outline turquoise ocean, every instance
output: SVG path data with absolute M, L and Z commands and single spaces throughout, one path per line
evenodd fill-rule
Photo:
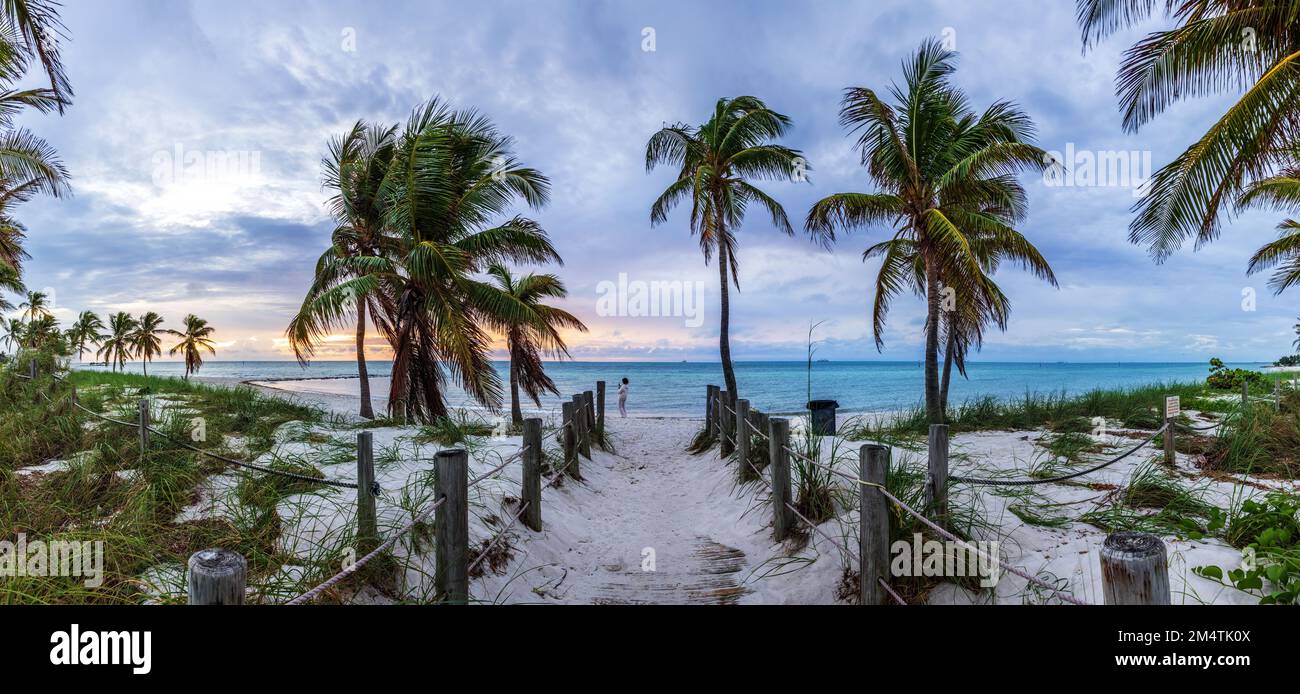
M 758 362 L 736 362 L 739 390 L 757 407 L 770 412 L 792 412 L 802 409 L 809 398 L 837 400 L 843 412 L 892 412 L 921 402 L 924 371 L 919 362 L 864 361 L 816 361 L 809 367 L 806 362 L 786 361 Z M 955 403 L 986 395 L 1007 398 L 1023 396 L 1026 392 L 1078 394 L 1092 389 L 1204 380 L 1209 368 L 1207 363 L 1149 363 L 975 362 L 968 365 L 969 380 L 954 373 L 951 398 Z M 694 415 L 702 412 L 706 384 L 723 384 L 721 365 L 716 362 L 549 362 L 546 369 L 563 395 L 594 389 L 596 380 L 606 380 L 612 411 L 616 385 L 624 376 L 630 380 L 629 411 L 638 415 Z M 359 383 L 355 361 L 320 361 L 303 368 L 294 362 L 208 362 L 199 373 L 199 377 L 260 382 L 290 391 L 326 395 L 357 395 Z M 390 362 L 369 362 L 373 393 L 379 408 L 389 386 Z M 150 375 L 182 375 L 183 365 L 173 362 L 156 362 L 149 365 Z M 448 397 L 456 407 L 471 407 L 468 398 L 456 388 Z M 543 409 L 556 409 L 560 398 L 552 397 L 543 400 Z M 496 362 L 505 385 L 508 363 Z M 1263 363 L 1237 363 L 1230 366 L 1258 369 Z M 130 372 L 141 372 L 139 362 L 127 366 Z M 77 368 L 105 369 L 73 364 Z

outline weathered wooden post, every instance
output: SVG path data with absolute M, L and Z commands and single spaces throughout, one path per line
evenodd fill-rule
M 589 433 L 587 425 L 587 413 L 583 394 L 576 394 L 572 396 L 574 428 L 580 453 L 586 458 L 591 459 L 591 453 Z
M 373 492 L 375 481 L 373 450 L 373 432 L 366 430 L 357 433 L 357 539 L 359 554 L 363 555 L 371 551 L 378 544 L 378 535 L 375 494 Z
M 737 481 L 744 480 L 744 471 L 748 465 L 751 438 L 748 423 L 750 418 L 749 401 L 745 399 L 737 399 L 736 404 L 736 434 L 738 461 L 737 470 Z
M 735 416 L 731 413 L 733 400 L 728 391 L 722 390 L 719 395 L 720 423 L 719 431 L 720 437 L 720 456 L 725 459 L 734 451 L 733 428 L 730 422 Z
M 928 470 L 929 478 L 926 487 L 926 505 L 934 514 L 933 519 L 941 525 L 946 525 L 947 515 L 947 488 L 949 445 L 949 429 L 947 424 L 931 424 L 929 428 L 928 445 Z
M 468 601 L 468 453 L 462 449 L 439 450 L 434 456 L 437 469 L 437 496 L 443 501 L 436 511 L 435 520 L 436 531 L 435 560 L 435 589 L 442 601 L 460 605 Z
M 706 388 L 706 416 L 705 427 L 710 438 L 716 437 L 717 429 L 716 425 L 717 409 L 717 397 L 718 387 L 714 385 L 708 385 Z
M 576 479 L 581 479 L 579 470 L 578 433 L 574 415 L 575 406 L 573 402 L 563 402 L 562 411 L 563 426 L 561 434 L 564 456 L 565 469 L 570 476 Z
M 596 390 L 597 407 L 596 422 L 596 429 L 598 436 L 598 440 L 604 442 L 605 426 L 605 401 L 606 385 L 605 381 L 597 381 Z
M 1244 380 L 1243 379 L 1242 385 L 1241 404 L 1243 408 L 1248 405 L 1249 391 L 1249 382 Z
M 187 596 L 189 605 L 242 605 L 245 601 L 247 563 L 244 557 L 237 552 L 216 548 L 202 550 L 191 555 L 187 563 Z
M 1104 540 L 1100 554 L 1104 603 L 1110 605 L 1171 605 L 1166 552 L 1163 542 L 1156 536 L 1149 533 L 1125 531 L 1111 534 Z
M 793 500 L 791 492 L 790 460 L 787 448 L 789 440 L 789 420 L 785 418 L 773 418 L 770 423 L 771 456 L 770 460 L 773 514 L 774 537 L 778 541 L 785 541 L 794 525 L 794 518 L 787 505 Z
M 1174 466 L 1176 462 L 1175 429 L 1175 423 L 1178 413 L 1179 401 L 1177 396 L 1166 396 L 1165 401 L 1164 424 L 1163 440 L 1165 463 L 1170 466 Z
M 39 372 L 38 361 L 33 357 L 28 364 L 28 374 L 30 380 L 34 381 L 38 378 Z
M 582 395 L 587 416 L 587 430 L 590 437 L 596 430 L 596 421 L 594 395 L 592 391 L 584 391 Z
M 527 504 L 522 520 L 526 526 L 535 531 L 540 531 L 542 527 L 541 507 L 542 479 L 541 467 L 543 455 L 542 444 L 542 420 L 538 418 L 528 418 L 524 420 L 523 435 L 521 502 Z
M 890 523 L 887 500 L 878 488 L 860 483 L 860 527 L 859 531 L 860 583 L 860 603 L 864 605 L 877 605 L 886 603 L 886 592 L 880 584 L 881 580 L 888 580 Z M 860 477 L 862 481 L 883 486 L 886 484 L 891 450 L 886 446 L 878 444 L 865 444 L 860 449 Z
M 147 399 L 142 399 L 138 401 L 138 419 L 139 441 L 140 450 L 142 455 L 148 450 L 150 441 L 149 431 L 150 423 L 150 407 Z

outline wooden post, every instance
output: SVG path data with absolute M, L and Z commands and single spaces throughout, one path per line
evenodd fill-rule
M 706 431 L 709 429 L 711 420 L 712 408 L 712 397 L 713 385 L 706 385 L 706 394 L 704 412 L 704 427 Z
M 1100 555 L 1104 603 L 1110 605 L 1171 605 L 1166 552 L 1163 542 L 1156 536 L 1149 533 L 1124 531 L 1111 534 L 1104 540 Z
M 724 459 L 734 451 L 733 429 L 730 422 L 734 417 L 729 408 L 732 408 L 733 400 L 728 391 L 722 390 L 719 395 L 720 425 L 719 429 L 720 437 L 720 456 Z
M 596 388 L 596 405 L 597 409 L 596 420 L 596 428 L 599 440 L 604 441 L 605 427 L 605 401 L 606 385 L 605 381 L 597 381 Z
M 1166 396 L 1165 414 L 1164 419 L 1165 429 L 1163 433 L 1163 439 L 1165 459 L 1165 463 L 1170 466 L 1174 466 L 1176 462 L 1175 429 L 1175 418 L 1170 416 L 1167 403 L 1170 396 Z
M 719 432 L 718 417 L 719 387 L 715 385 L 708 385 L 708 413 L 707 426 L 710 437 L 716 438 Z
M 357 433 L 357 541 L 359 554 L 364 555 L 374 549 L 378 542 L 378 535 L 375 494 L 373 492 L 375 477 L 373 451 L 373 432 L 366 430 Z
M 139 442 L 140 450 L 142 455 L 148 450 L 150 439 L 149 435 L 150 419 L 150 409 L 148 399 L 142 399 L 138 401 L 138 420 Z
M 935 515 L 931 518 L 941 525 L 946 525 L 947 507 L 947 488 L 949 445 L 949 429 L 947 424 L 931 424 L 929 428 L 928 445 L 928 467 L 929 479 L 926 488 L 926 505 Z
M 1248 405 L 1249 391 L 1249 382 L 1244 380 L 1243 379 L 1242 385 L 1241 404 L 1243 408 Z
M 596 431 L 596 421 L 594 395 L 592 391 L 584 391 L 583 394 L 585 410 L 587 414 L 587 429 L 589 436 Z
M 794 525 L 794 518 L 786 504 L 793 501 L 791 492 L 790 459 L 786 449 L 789 441 L 789 421 L 785 418 L 772 418 L 770 424 L 769 434 L 771 441 L 771 456 L 770 460 L 773 514 L 774 537 L 778 541 L 785 541 Z
M 587 414 L 583 394 L 576 394 L 572 396 L 574 428 L 580 453 L 586 458 L 591 459 L 590 439 L 587 424 Z
M 30 380 L 34 381 L 38 378 L 39 370 L 37 360 L 33 357 L 29 362 L 28 366 L 29 378 Z
M 745 399 L 738 399 L 736 403 L 737 421 L 736 430 L 737 452 L 738 456 L 737 477 L 738 481 L 744 479 L 743 471 L 747 468 L 748 464 L 751 438 L 748 424 L 750 419 L 749 401 Z
M 187 592 L 189 605 L 242 605 L 245 601 L 247 563 L 244 557 L 235 552 L 222 549 L 205 549 L 191 555 L 187 563 Z
M 542 482 L 541 467 L 543 455 L 542 442 L 542 420 L 538 418 L 528 418 L 524 420 L 523 437 L 521 502 L 527 504 L 522 520 L 526 526 L 535 531 L 542 530 L 541 505 Z
M 859 531 L 860 583 L 860 605 L 877 605 L 886 603 L 887 594 L 880 584 L 881 579 L 888 581 L 890 524 L 887 500 L 878 488 L 860 484 L 860 527 Z M 860 477 L 862 481 L 882 485 L 886 484 L 891 450 L 887 446 L 876 444 L 865 444 L 860 449 Z
M 576 479 L 581 479 L 579 468 L 578 441 L 578 433 L 574 415 L 575 406 L 573 402 L 563 402 L 562 407 L 562 416 L 564 425 L 561 432 L 563 447 L 565 467 L 567 474 Z
M 436 536 L 435 555 L 435 589 L 441 600 L 455 604 L 462 604 L 468 602 L 468 453 L 462 449 L 439 450 L 434 456 L 437 469 L 437 497 L 443 500 L 435 515 Z

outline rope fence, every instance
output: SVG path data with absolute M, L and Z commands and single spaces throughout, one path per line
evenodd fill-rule
M 791 447 L 789 419 L 773 418 L 751 408 L 749 402 L 709 385 L 706 394 L 706 429 L 722 443 L 734 437 L 744 469 L 770 491 L 773 535 L 778 542 L 786 540 L 797 523 L 802 523 L 835 546 L 845 558 L 857 564 L 860 604 L 907 603 L 888 582 L 891 515 L 885 506 L 892 506 L 949 543 L 1017 577 L 1052 598 L 1070 604 L 1085 605 L 1089 603 L 1051 583 L 962 538 L 946 527 L 948 515 L 948 486 L 950 482 L 981 486 L 1018 486 L 1056 483 L 1089 474 L 1119 463 L 1164 436 L 1167 461 L 1174 462 L 1173 435 L 1178 414 L 1177 399 L 1167 399 L 1164 423 L 1140 442 L 1108 460 L 1081 471 L 1045 479 L 992 479 L 948 475 L 948 425 L 931 424 L 928 440 L 928 468 L 924 489 L 926 514 L 920 512 L 888 490 L 886 483 L 891 448 L 878 444 L 864 444 L 860 450 L 860 475 L 850 475 Z M 1107 536 L 1101 551 L 1103 587 L 1106 603 L 1169 604 L 1167 562 L 1162 542 L 1152 534 L 1120 532 Z M 859 547 L 856 553 L 799 510 L 792 495 L 791 461 L 822 469 L 857 486 L 859 490 Z M 750 435 L 766 449 L 770 476 L 766 478 L 749 457 Z M 819 431 L 819 423 L 814 417 L 808 436 L 834 435 L 832 413 L 829 432 Z
M 563 449 L 563 463 L 544 485 L 541 474 L 544 461 L 542 419 L 533 417 L 524 421 L 522 446 L 485 472 L 469 479 L 468 451 L 461 449 L 439 450 L 434 457 L 437 500 L 382 542 L 378 539 L 376 499 L 384 492 L 375 478 L 372 431 L 357 433 L 357 481 L 330 480 L 231 458 L 190 444 L 151 425 L 149 400 L 139 400 L 138 422 L 114 418 L 87 408 L 77 400 L 75 385 L 55 374 L 54 381 L 70 386 L 71 403 L 80 411 L 105 422 L 137 430 L 142 454 L 150 448 L 150 436 L 156 436 L 174 446 L 238 468 L 333 487 L 357 490 L 357 544 L 374 548 L 323 582 L 287 601 L 288 606 L 310 603 L 391 549 L 417 526 L 435 517 L 435 592 L 443 602 L 468 602 L 468 574 L 479 567 L 521 521 L 534 532 L 542 530 L 541 493 L 544 487 L 556 486 L 564 474 L 580 480 L 579 457 L 591 458 L 591 444 L 604 445 L 604 381 L 597 382 L 596 392 L 585 391 L 564 404 L 562 425 L 555 431 Z M 520 502 L 509 521 L 473 560 L 468 560 L 469 491 L 517 462 L 522 462 Z M 245 597 L 247 562 L 237 553 L 214 548 L 193 554 L 189 562 L 186 581 L 190 604 L 242 604 Z M 15 373 L 19 377 L 34 382 L 38 375 L 34 360 L 29 374 Z M 43 389 L 38 393 L 52 406 L 57 404 Z

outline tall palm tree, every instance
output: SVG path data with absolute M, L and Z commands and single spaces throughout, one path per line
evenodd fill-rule
M 165 331 L 160 327 L 163 321 L 162 317 L 155 312 L 149 311 L 140 316 L 136 321 L 135 328 L 130 337 L 131 346 L 135 355 L 142 359 L 144 375 L 147 376 L 147 367 L 152 358 L 160 356 L 162 352 L 160 336 Z
M 56 319 L 51 314 L 44 314 L 27 322 L 25 326 L 24 340 L 28 349 L 41 350 L 51 345 L 56 344 L 63 338 Z
M 378 256 L 391 256 L 399 242 L 385 232 L 385 202 L 379 193 L 395 150 L 397 129 L 358 121 L 347 135 L 330 141 L 328 157 L 322 161 L 325 187 L 333 192 L 329 204 L 337 226 L 333 233 L 331 245 L 317 262 L 315 277 L 299 312 L 291 321 L 286 332 L 297 359 L 305 364 L 320 341 L 349 319 L 355 320 L 357 362 L 360 381 L 360 416 L 369 419 L 374 418 L 365 350 L 367 314 L 376 315 L 384 311 L 382 290 L 376 287 L 350 299 L 345 309 L 337 314 L 322 312 L 322 305 L 314 301 L 321 294 L 344 281 L 368 273 L 363 260 Z
M 0 322 L 0 329 L 4 330 L 3 335 L 0 335 L 0 342 L 4 343 L 7 347 L 19 350 L 24 348 L 24 338 L 25 326 L 21 320 L 14 318 L 7 321 Z
M 790 118 L 768 108 L 761 100 L 751 96 L 719 99 L 708 121 L 696 128 L 681 124 L 665 127 L 650 137 L 646 152 L 647 172 L 661 163 L 679 168 L 677 178 L 652 204 L 650 215 L 652 225 L 664 223 L 671 208 L 688 198 L 691 204 L 690 232 L 698 237 L 706 264 L 717 253 L 720 284 L 720 323 L 719 346 L 726 387 L 731 394 L 738 393 L 729 343 L 729 282 L 739 288 L 736 233 L 751 202 L 766 208 L 775 227 L 791 236 L 794 232 L 781 205 L 749 181 L 756 180 L 787 180 L 808 169 L 799 151 L 770 142 L 783 136 L 790 127 Z
M 488 273 L 503 296 L 517 305 L 518 311 L 512 313 L 513 319 L 499 323 L 489 319 L 505 336 L 510 360 L 509 375 L 512 425 L 523 426 L 523 417 L 520 402 L 520 388 L 539 407 L 542 392 L 559 393 L 552 380 L 544 371 L 543 356 L 548 355 L 556 359 L 569 357 L 567 347 L 559 331 L 564 328 L 586 332 L 587 328 L 578 318 L 563 310 L 541 303 L 545 298 L 565 298 L 568 292 L 559 278 L 551 274 L 528 274 L 516 278 L 505 265 L 494 263 L 488 269 Z
M 108 336 L 101 344 L 96 357 L 103 357 L 105 363 L 112 366 L 112 370 L 116 372 L 119 368 L 124 368 L 126 362 L 130 360 L 134 354 L 133 335 L 137 327 L 136 320 L 125 312 L 119 312 L 110 317 Z
M 1300 117 L 1300 4 L 1292 0 L 1110 0 L 1076 0 L 1085 50 L 1114 32 L 1147 20 L 1162 6 L 1164 15 L 1177 23 L 1173 29 L 1152 32 L 1127 50 L 1115 81 L 1125 129 L 1134 133 L 1178 100 L 1235 91 L 1242 95 L 1201 137 L 1151 178 L 1149 192 L 1134 205 L 1137 215 L 1130 225 L 1130 242 L 1146 245 L 1153 258 L 1160 263 L 1190 238 L 1198 247 L 1215 239 L 1221 231 L 1221 218 L 1239 212 L 1246 204 L 1238 195 L 1254 182 L 1270 177 L 1278 167 L 1294 163 L 1295 127 Z
M 400 135 L 379 195 L 384 202 L 384 224 L 397 244 L 391 255 L 339 258 L 339 271 L 353 274 L 311 299 L 301 312 L 339 321 L 351 311 L 358 297 L 377 291 L 383 312 L 372 318 L 394 351 L 388 411 L 426 421 L 447 416 L 445 377 L 449 374 L 474 400 L 494 410 L 501 405 L 501 385 L 490 359 L 490 338 L 484 327 L 488 319 L 503 322 L 521 317 L 520 309 L 489 284 L 473 278 L 493 262 L 561 262 L 545 231 L 534 221 L 518 216 L 496 223 L 516 199 L 539 209 L 549 198 L 549 181 L 538 171 L 521 165 L 511 152 L 512 141 L 474 110 L 455 111 L 435 97 L 414 112 Z
M 995 296 L 980 249 L 983 244 L 1042 273 L 1046 265 L 1037 250 L 1010 224 L 1023 216 L 1023 193 L 1014 176 L 1024 168 L 1043 168 L 1046 154 L 1032 143 L 1033 122 L 1013 104 L 997 101 L 981 114 L 973 113 L 964 94 L 948 82 L 955 67 L 955 54 L 930 38 L 904 64 L 904 82 L 890 89 L 895 105 L 886 104 L 871 88 L 847 88 L 840 113 L 841 123 L 858 136 L 861 159 L 879 190 L 872 193 L 837 193 L 816 202 L 808 214 L 805 229 L 825 245 L 833 244 L 837 228 L 848 230 L 878 225 L 895 227 L 893 243 L 877 244 L 867 255 L 883 257 L 873 308 L 873 331 L 878 349 L 883 347 L 883 328 L 891 299 L 909 286 L 924 293 L 927 309 L 925 328 L 925 402 L 928 422 L 943 423 L 938 362 L 943 282 L 973 299 Z
M 23 310 L 22 315 L 23 319 L 27 321 L 34 321 L 42 317 L 51 315 L 49 304 L 48 295 L 42 292 L 28 291 L 23 303 L 18 307 Z
M 168 330 L 163 332 L 182 338 L 180 342 L 169 350 L 169 355 L 174 355 L 179 352 L 183 354 L 185 363 L 185 373 L 184 377 L 187 381 L 190 374 L 199 370 L 203 363 L 202 351 L 206 350 L 215 356 L 216 352 L 212 337 L 214 330 L 207 321 L 189 313 L 183 320 L 184 326 L 184 331 Z
M 79 360 L 81 360 L 85 352 L 90 350 L 92 345 L 97 346 L 107 337 L 102 333 L 105 327 L 100 317 L 90 311 L 82 311 L 76 321 L 69 329 L 67 333 L 69 345 L 77 354 Z

